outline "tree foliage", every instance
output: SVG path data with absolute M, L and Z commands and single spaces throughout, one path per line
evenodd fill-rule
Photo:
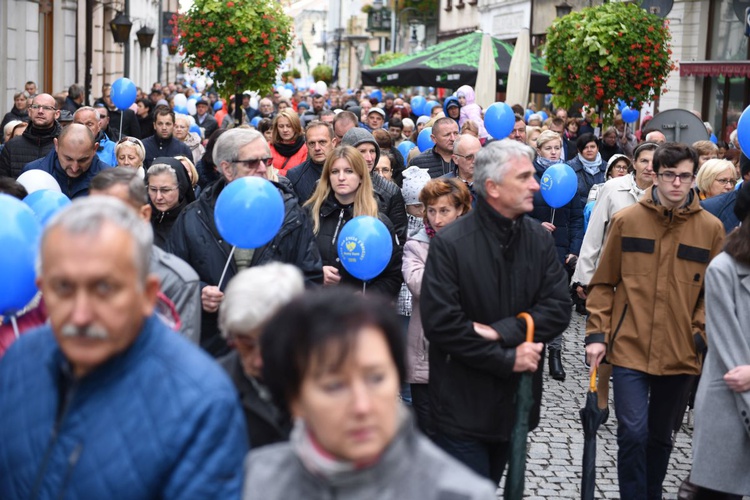
M 290 19 L 283 11 L 280 3 L 273 0 L 194 0 L 192 6 L 185 15 L 180 18 L 174 28 L 173 33 L 179 36 L 179 46 L 185 62 L 189 67 L 205 69 L 210 72 L 217 87 L 225 95 L 233 94 L 237 89 L 251 89 L 263 92 L 271 89 L 276 77 L 277 66 L 282 62 L 291 46 L 293 37 Z
M 332 67 L 324 64 L 320 64 L 314 68 L 311 73 L 315 81 L 322 81 L 330 85 L 333 79 L 333 71 Z
M 649 13 L 634 3 L 610 2 L 602 5 L 583 9 L 556 20 L 548 30 L 545 52 L 554 105 L 567 108 L 577 101 L 600 107 L 602 118 L 611 118 L 617 108 L 618 100 L 622 100 L 635 109 L 666 91 L 663 87 L 670 73 L 675 67 L 671 59 L 672 52 L 670 46 L 671 34 L 665 21 L 657 16 Z

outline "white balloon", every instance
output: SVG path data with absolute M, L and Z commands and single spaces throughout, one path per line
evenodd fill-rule
M 190 115 L 192 115 L 196 114 L 197 110 L 196 109 L 196 101 L 194 100 L 188 100 L 186 104 L 187 110 Z
M 59 185 L 52 175 L 42 170 L 38 170 L 34 169 L 23 173 L 16 180 L 24 186 L 29 194 L 41 190 L 50 190 L 60 192 L 62 191 Z
M 201 78 L 196 81 L 196 87 L 198 91 L 198 92 L 202 93 L 205 90 L 206 86 L 206 81 L 203 79 Z
M 180 93 L 176 93 L 174 97 L 173 102 L 174 102 L 174 106 L 186 106 L 187 102 L 187 98 L 184 94 Z
M 293 93 L 291 89 L 283 88 L 282 90 L 281 88 L 280 95 L 284 98 L 289 99 L 292 97 Z
M 328 92 L 328 88 L 326 83 L 322 81 L 317 81 L 315 84 L 315 89 L 318 94 L 322 95 L 326 95 Z
M 249 103 L 250 107 L 257 110 L 259 105 L 259 99 L 258 101 L 257 97 L 251 97 Z

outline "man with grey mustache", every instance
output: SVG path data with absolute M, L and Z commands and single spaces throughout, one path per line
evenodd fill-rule
M 158 278 L 148 273 L 153 230 L 126 204 L 112 197 L 98 196 L 75 201 L 49 222 L 42 237 L 38 280 L 49 314 L 49 324 L 27 334 L 14 343 L 0 362 L 0 478 L 0 498 L 98 498 L 119 499 L 152 498 L 181 499 L 240 498 L 242 463 L 248 447 L 243 414 L 233 385 L 219 366 L 193 344 L 167 326 L 154 312 L 159 286 Z

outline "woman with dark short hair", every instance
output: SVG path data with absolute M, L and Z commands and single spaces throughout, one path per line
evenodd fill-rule
M 450 498 L 495 499 L 495 486 L 445 454 L 416 430 L 411 415 L 398 401 L 399 387 L 405 376 L 405 352 L 400 324 L 389 303 L 335 287 L 309 292 L 282 308 L 267 324 L 262 334 L 263 377 L 278 405 L 291 413 L 295 419 L 290 442 L 271 445 L 250 453 L 246 461 L 243 494 L 244 499 L 361 498 L 371 499 L 416 498 L 428 500 Z

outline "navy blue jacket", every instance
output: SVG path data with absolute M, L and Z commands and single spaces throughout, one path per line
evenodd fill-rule
M 185 156 L 190 159 L 193 157 L 190 148 L 183 142 L 173 137 L 166 139 L 161 139 L 154 135 L 143 140 L 146 155 L 144 159 L 144 169 L 148 170 L 155 158 L 164 156 L 168 157 Z
M 540 190 L 534 194 L 534 210 L 528 215 L 540 222 L 552 222 L 556 228 L 552 235 L 554 239 L 558 255 L 563 265 L 568 254 L 578 255 L 581 247 L 584 234 L 583 213 L 584 206 L 578 196 L 574 195 L 572 200 L 567 204 L 554 210 L 554 221 L 552 217 L 553 210 L 544 199 Z M 544 169 L 538 162 L 534 160 L 535 178 L 540 184 Z
M 567 161 L 567 163 L 574 171 L 578 179 L 578 184 L 577 195 L 581 202 L 582 208 L 587 203 L 589 192 L 594 185 L 604 183 L 606 180 L 606 174 L 607 166 L 606 162 L 602 161 L 599 166 L 599 171 L 594 175 L 589 174 L 583 167 L 582 163 L 578 157 L 578 153 L 576 152 L 575 156 Z
M 733 191 L 709 198 L 700 202 L 701 206 L 707 211 L 718 218 L 724 226 L 726 233 L 728 234 L 735 228 L 739 226 L 740 222 L 734 213 L 734 207 L 738 190 L 731 190 Z
M 53 148 L 47 155 L 27 164 L 23 171 L 24 172 L 31 170 L 42 170 L 52 175 L 59 185 L 63 194 L 67 196 L 71 199 L 88 195 L 91 179 L 104 169 L 112 168 L 113 167 L 105 163 L 95 154 L 88 170 L 78 177 L 72 178 L 67 175 L 60 164 L 56 150 Z
M 81 378 L 74 379 L 49 326 L 44 326 L 23 336 L 12 345 L 0 363 L 0 479 L 0 499 L 12 498 L 183 499 L 239 498 L 242 479 L 242 463 L 248 448 L 244 419 L 235 389 L 221 368 L 189 341 L 170 329 L 156 316 L 146 319 L 139 335 L 129 348 Z

